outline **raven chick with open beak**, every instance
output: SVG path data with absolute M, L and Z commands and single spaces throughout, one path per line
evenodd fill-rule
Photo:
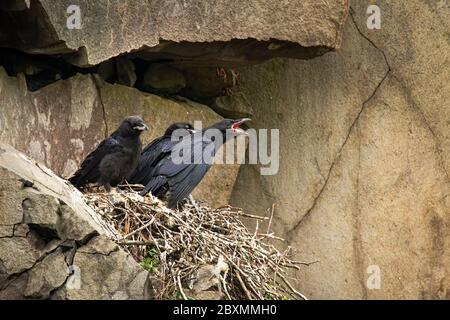
M 215 155 L 224 142 L 232 138 L 241 135 L 248 133 L 240 127 L 245 123 L 251 119 L 246 118 L 234 120 L 230 119 L 225 119 L 203 130 L 201 134 L 194 134 L 182 140 L 174 145 L 159 157 L 141 195 L 145 195 L 149 192 L 161 198 L 168 190 L 169 194 L 168 208 L 174 208 L 181 201 L 190 195 L 195 188 L 201 181 L 209 169 L 212 165 Z M 174 157 L 182 153 L 187 150 L 191 153 L 187 158 L 191 160 L 187 162 L 172 161 Z M 209 135 L 213 130 L 221 133 L 223 139 L 214 139 Z M 185 145 L 190 143 L 190 146 Z

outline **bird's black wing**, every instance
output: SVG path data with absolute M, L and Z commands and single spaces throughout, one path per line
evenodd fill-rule
M 145 185 L 145 188 L 139 193 L 143 196 L 150 192 L 154 195 L 158 195 L 162 186 L 166 185 L 168 176 L 174 174 L 184 167 L 172 166 L 172 152 L 179 152 L 186 143 L 190 144 L 191 139 L 183 139 L 180 141 L 172 141 L 170 137 L 162 137 L 157 139 L 145 148 L 140 160 L 138 167 L 132 176 L 131 183 L 139 183 Z
M 164 186 L 167 182 L 167 177 L 160 175 L 159 176 L 155 176 L 151 177 L 150 178 L 148 182 L 145 186 L 145 187 L 140 193 L 141 196 L 144 196 L 150 192 L 155 196 L 158 196 L 159 191 L 160 193 L 160 188 Z
M 164 153 L 169 152 L 170 148 L 173 144 L 169 137 L 161 137 L 154 140 L 146 146 L 141 155 L 138 165 L 129 180 L 130 183 L 141 184 L 146 185 L 152 177 L 153 170 L 155 166 L 160 160 Z
M 157 180 L 162 181 L 161 177 L 164 177 L 169 185 L 170 194 L 169 207 L 174 208 L 178 202 L 182 200 L 190 194 L 200 182 L 211 166 L 212 159 L 214 156 L 213 143 L 209 140 L 202 139 L 194 141 L 191 146 L 190 163 L 175 163 L 172 159 L 172 155 L 165 158 L 160 162 L 155 170 L 153 181 L 156 183 Z M 211 160 L 205 163 L 203 157 L 205 156 L 204 152 L 208 147 L 211 151 L 207 153 Z M 178 152 L 178 148 L 182 147 L 182 144 L 178 144 L 173 148 L 173 152 Z M 196 147 L 200 147 L 201 153 L 195 152 L 194 151 Z
M 112 137 L 109 137 L 101 142 L 96 149 L 91 152 L 85 159 L 81 165 L 79 169 L 69 180 L 74 186 L 79 187 L 92 182 L 97 182 L 100 177 L 99 166 L 101 161 L 105 155 L 117 152 L 123 148 L 120 144 L 119 141 Z
M 170 191 L 170 197 L 168 205 L 171 208 L 175 207 L 177 203 L 190 195 L 195 188 L 201 181 L 209 169 L 210 169 L 211 165 L 207 164 L 192 164 L 176 175 L 168 180 Z

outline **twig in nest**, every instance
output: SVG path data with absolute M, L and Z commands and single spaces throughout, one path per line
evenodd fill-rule
M 236 269 L 235 273 L 238 280 L 247 297 L 248 300 L 252 300 L 252 298 L 251 294 L 248 290 L 245 284 L 240 275 L 240 272 L 237 270 Z
M 180 292 L 184 300 L 188 300 L 187 296 L 185 294 L 181 283 L 180 272 L 181 271 L 178 271 L 177 276 L 177 281 Z
M 122 238 L 125 239 L 126 239 L 135 234 L 139 232 L 144 229 L 148 228 L 155 220 L 155 219 L 153 216 L 152 219 L 148 222 L 140 227 L 131 232 L 131 233 L 127 234 Z

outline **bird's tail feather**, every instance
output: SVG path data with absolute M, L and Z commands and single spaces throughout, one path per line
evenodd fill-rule
M 158 176 L 153 179 L 149 181 L 145 187 L 140 193 L 141 196 L 143 196 L 150 192 L 153 194 L 157 194 L 156 193 L 161 187 L 167 183 L 167 178 L 163 176 Z

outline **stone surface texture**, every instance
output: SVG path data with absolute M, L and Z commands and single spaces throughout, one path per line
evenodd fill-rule
M 8 12 L 2 15 L 0 30 L 4 30 L 0 43 L 34 53 L 57 54 L 73 54 L 69 59 L 77 65 L 94 65 L 117 55 L 140 49 L 151 53 L 165 51 L 175 55 L 182 56 L 189 53 L 178 49 L 177 43 L 205 43 L 218 42 L 215 52 L 222 52 L 221 48 L 226 47 L 228 51 L 222 53 L 224 57 L 238 58 L 236 52 L 243 55 L 252 55 L 252 47 L 257 44 L 255 40 L 262 40 L 268 43 L 258 47 L 262 56 L 277 56 L 286 54 L 286 50 L 301 51 L 303 47 L 319 47 L 325 50 L 339 48 L 342 27 L 348 12 L 347 0 L 317 2 L 312 0 L 279 1 L 263 0 L 242 1 L 236 0 L 203 1 L 193 0 L 150 0 L 117 1 L 103 0 L 96 1 L 80 0 L 39 0 L 31 1 L 30 8 L 17 12 Z M 80 29 L 69 29 L 66 24 L 76 12 L 69 8 L 72 5 L 78 6 L 81 20 Z M 33 26 L 21 31 L 11 28 L 11 21 L 18 21 Z M 199 46 L 198 52 L 204 54 L 209 51 L 208 46 Z M 252 44 L 246 48 L 241 43 Z
M 389 1 L 377 1 L 382 11 L 382 26 L 380 30 L 367 30 L 367 5 L 359 1 L 352 1 L 341 50 L 310 61 L 276 60 L 252 67 L 238 69 L 241 81 L 240 92 L 257 107 L 253 111 L 255 128 L 280 128 L 280 170 L 276 176 L 261 176 L 258 167 L 250 165 L 241 166 L 231 203 L 260 214 L 275 204 L 274 229 L 297 250 L 297 259 L 307 262 L 315 262 L 296 273 L 299 289 L 311 299 L 450 299 L 450 179 L 450 120 L 449 17 L 450 11 L 434 2 L 410 1 L 407 6 Z M 380 289 L 370 289 L 370 283 L 374 268 L 380 271 Z
M 36 163 L 8 145 L 0 144 L 0 201 L 2 208 L 0 219 L 0 299 L 147 299 L 152 297 L 152 290 L 147 271 L 141 268 L 134 259 L 115 244 L 116 235 L 84 201 L 80 193 L 46 168 Z

